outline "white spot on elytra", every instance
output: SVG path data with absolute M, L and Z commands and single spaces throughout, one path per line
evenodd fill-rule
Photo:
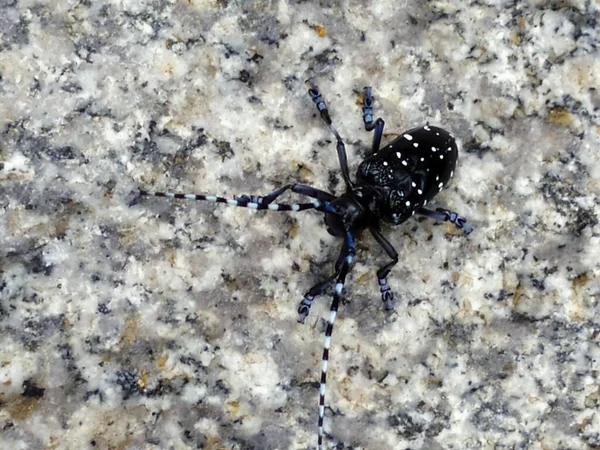
M 403 163 L 402 164 L 405 166 L 407 166 L 408 165 L 406 160 L 405 160 L 401 162 Z
M 444 160 L 442 159 L 444 158 L 443 155 L 440 155 L 440 159 Z
M 406 206 L 410 206 L 410 201 L 406 201 L 405 205 L 406 203 Z
M 403 137 L 408 140 L 411 141 L 413 139 L 412 135 L 408 134 L 404 134 Z
M 436 176 L 436 181 L 440 180 L 439 179 L 439 177 L 437 174 Z
M 447 150 L 449 153 L 452 149 L 452 147 L 448 147 Z
M 454 172 L 452 171 L 451 170 L 450 177 L 453 177 Z
M 414 145 L 413 146 L 416 148 L 418 148 L 419 144 L 416 142 L 412 144 Z
M 429 131 L 430 131 L 429 125 L 428 127 L 427 125 L 423 127 L 424 130 Z
M 438 188 L 442 189 L 441 188 L 443 187 L 443 183 L 441 181 L 438 185 Z
M 431 148 L 432 152 L 436 152 L 437 150 L 437 148 L 433 147 Z
M 418 189 L 417 191 L 419 195 L 422 195 L 423 193 L 421 189 Z
M 400 160 L 401 157 L 401 153 L 400 152 L 396 152 L 397 159 L 398 157 Z
M 412 187 L 416 187 L 416 183 L 414 182 L 411 183 Z
M 437 135 L 435 136 L 439 136 L 439 132 L 434 133 Z
M 427 200 L 424 200 L 423 205 L 424 206 L 426 206 L 427 202 Z
M 383 164 L 384 166 L 388 166 L 388 162 L 386 161 L 384 161 Z

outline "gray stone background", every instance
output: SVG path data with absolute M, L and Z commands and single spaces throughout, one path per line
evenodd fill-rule
M 374 272 L 387 258 L 370 237 L 362 240 L 333 338 L 326 427 L 328 449 L 600 449 L 598 193 L 600 189 L 599 141 L 600 71 L 597 30 L 600 6 L 597 1 L 282 1 L 260 2 L 194 0 L 182 1 L 49 2 L 0 1 L 0 448 L 10 449 L 314 449 L 316 444 L 317 393 L 327 297 L 317 299 L 305 326 L 296 323 L 296 306 L 307 289 L 331 271 L 340 243 L 326 233 L 319 213 L 260 213 L 219 205 L 151 198 L 135 201 L 138 188 L 224 195 L 261 194 L 294 180 L 339 193 L 343 190 L 332 137 L 315 113 L 303 80 L 314 76 L 346 141 L 352 170 L 367 153 L 372 136 L 363 129 L 359 100 L 363 86 L 373 85 L 377 115 L 386 119 L 386 142 L 401 131 L 430 122 L 455 134 L 461 153 L 454 183 L 433 202 L 464 214 L 476 229 L 468 238 L 445 224 L 414 220 L 384 232 L 402 255 L 389 280 L 399 299 L 395 314 L 383 312 Z

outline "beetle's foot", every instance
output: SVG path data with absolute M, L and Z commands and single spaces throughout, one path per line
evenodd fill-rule
M 314 297 L 307 295 L 300 303 L 298 309 L 299 318 L 298 316 L 298 322 L 303 324 L 304 323 L 306 318 L 309 314 L 310 308 L 312 304 Z
M 384 304 L 385 309 L 388 311 L 394 310 L 395 306 L 394 299 L 394 295 L 392 291 L 387 282 L 387 278 L 378 278 L 378 282 L 380 286 L 381 297 Z
M 467 219 L 463 216 L 458 215 L 456 212 L 442 208 L 437 208 L 435 211 L 444 215 L 444 220 L 452 223 L 458 228 L 464 230 L 465 234 L 470 234 L 474 229 L 467 223 Z

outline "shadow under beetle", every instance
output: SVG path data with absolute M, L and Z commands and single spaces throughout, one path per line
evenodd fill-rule
M 354 263 L 356 251 L 355 239 L 367 229 L 392 260 L 377 271 L 377 277 L 383 303 L 387 310 L 394 309 L 394 295 L 387 282 L 387 276 L 398 261 L 398 253 L 383 235 L 380 229 L 380 220 L 395 225 L 401 224 L 416 213 L 434 219 L 451 222 L 469 234 L 472 230 L 465 218 L 450 210 L 439 208 L 433 210 L 425 208 L 428 202 L 442 190 L 453 176 L 458 155 L 455 139 L 446 130 L 428 125 L 407 131 L 384 147 L 380 147 L 385 122 L 380 118 L 374 121 L 372 88 L 368 87 L 364 90 L 362 112 L 366 131 L 374 131 L 371 155 L 359 164 L 355 183 L 350 178 L 344 142 L 332 122 L 328 109 L 317 87 L 309 80 L 309 93 L 321 116 L 335 137 L 341 172 L 346 185 L 346 192 L 339 196 L 302 184 L 292 184 L 284 186 L 265 196 L 245 195 L 232 199 L 208 195 L 140 191 L 140 195 L 151 195 L 171 198 L 209 201 L 258 210 L 297 211 L 312 209 L 323 212 L 328 232 L 343 239 L 343 244 L 332 275 L 312 287 L 305 295 L 298 308 L 299 322 L 304 323 L 315 297 L 324 293 L 334 285 L 334 291 L 325 336 L 319 394 L 318 429 L 318 450 L 323 449 L 326 376 L 332 332 L 347 275 Z M 312 198 L 312 202 L 291 204 L 272 203 L 287 190 Z

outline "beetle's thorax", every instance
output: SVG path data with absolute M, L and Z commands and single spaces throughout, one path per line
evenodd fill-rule
M 368 186 L 356 186 L 351 190 L 331 201 L 331 205 L 338 210 L 338 214 L 331 213 L 327 213 L 325 217 L 325 222 L 329 233 L 335 236 L 344 236 L 347 230 L 357 235 L 369 226 L 374 225 L 378 222 L 377 215 L 381 199 L 377 191 Z

